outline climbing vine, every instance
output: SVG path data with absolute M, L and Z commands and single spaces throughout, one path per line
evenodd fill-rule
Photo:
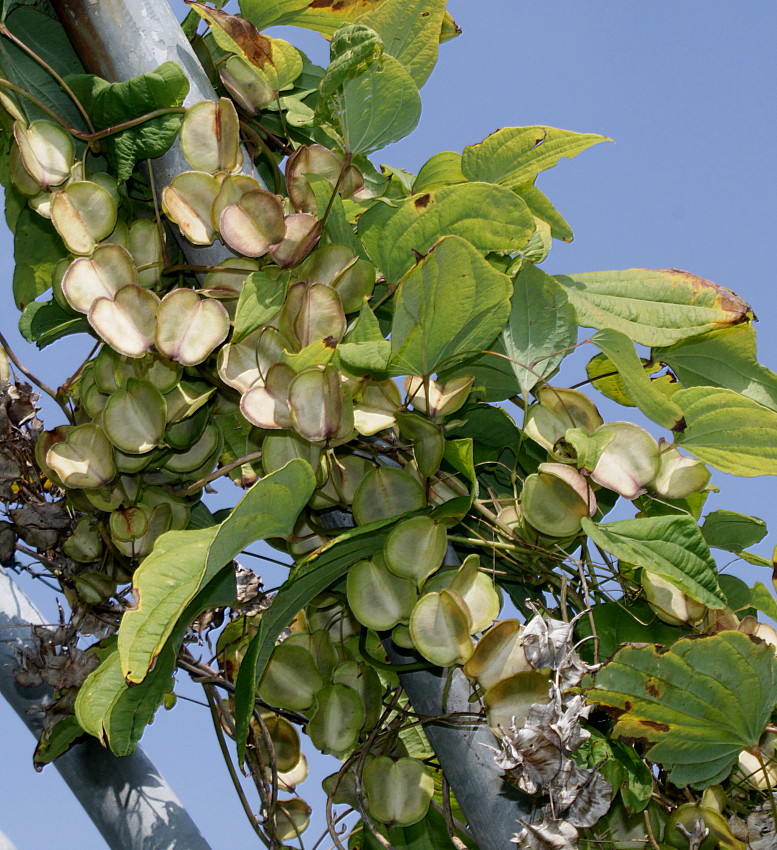
M 295 841 L 310 823 L 300 730 L 316 750 L 339 757 L 342 767 L 325 781 L 331 839 L 342 849 L 335 811 L 358 812 L 349 848 L 477 846 L 424 729 L 429 722 L 486 726 L 502 777 L 529 801 L 512 839 L 521 848 L 591 847 L 762 848 L 774 842 L 776 643 L 777 604 L 768 588 L 720 573 L 711 549 L 769 568 L 773 565 L 748 550 L 767 534 L 764 521 L 729 510 L 706 510 L 712 468 L 750 478 L 777 472 L 777 376 L 757 362 L 753 310 L 736 294 L 684 271 L 639 269 L 551 276 L 541 269 L 555 239 L 572 240 L 572 229 L 537 185 L 544 171 L 608 139 L 549 127 L 507 127 L 457 152 L 435 154 L 416 174 L 375 164 L 368 157 L 414 130 L 439 44 L 459 34 L 442 0 L 379 0 L 335 5 L 242 0 L 240 17 L 195 1 L 183 27 L 217 92 L 216 100 L 187 104 L 188 78 L 173 61 L 122 83 L 86 74 L 46 5 L 7 4 L 0 28 L 0 169 L 16 257 L 13 290 L 23 336 L 41 349 L 75 333 L 90 336 L 95 348 L 60 388 L 50 388 L 30 374 L 4 341 L 0 396 L 0 558 L 55 585 L 68 602 L 69 621 L 38 633 L 39 647 L 20 660 L 19 682 L 55 687 L 34 762 L 48 764 L 88 733 L 120 755 L 131 753 L 160 706 L 173 707 L 177 674 L 201 683 L 235 787 L 258 838 L 270 849 Z M 418 669 L 462 671 L 472 690 L 468 716 L 423 716 L 403 692 L 402 676 Z M 330 38 L 330 64 L 319 68 L 294 46 L 260 32 L 276 22 L 312 28 Z M 270 595 L 240 553 L 263 540 L 290 570 L 284 585 Z M 601 396 L 643 414 L 664 436 L 627 421 L 603 421 L 595 399 Z M 178 144 L 190 168 L 158 186 L 153 161 Z M 208 508 L 208 485 L 228 475 L 240 497 L 229 511 Z M 569 388 L 556 380 L 566 355 L 589 349 L 587 371 Z M 63 418 L 47 431 L 37 418 L 36 391 L 52 396 Z M 198 262 L 197 246 L 218 246 L 219 263 Z M 40 28 L 51 35 L 45 51 L 24 38 Z M 236 767 L 252 778 L 252 802 Z

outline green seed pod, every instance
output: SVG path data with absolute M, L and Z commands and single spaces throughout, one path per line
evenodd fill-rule
M 387 568 L 396 575 L 414 581 L 418 587 L 423 586 L 425 580 L 441 566 L 447 549 L 447 534 L 444 526 L 425 516 L 417 516 L 403 521 L 393 528 L 385 543 L 383 553 Z
M 552 453 L 556 445 L 570 428 L 581 428 L 587 433 L 591 433 L 598 427 L 602 425 L 603 421 L 592 401 L 584 394 L 576 390 L 555 388 L 547 386 L 537 390 L 536 394 L 539 404 L 531 405 L 527 411 L 524 427 L 525 434 Z
M 256 189 L 242 194 L 238 201 L 225 207 L 221 212 L 218 227 L 224 241 L 235 251 L 247 257 L 257 258 L 265 255 L 272 246 L 281 243 L 285 237 L 286 229 L 281 202 L 276 196 L 262 189 Z
M 161 353 L 185 366 L 193 366 L 202 362 L 226 339 L 230 326 L 228 314 L 221 303 L 212 299 L 202 299 L 194 290 L 184 289 L 177 289 L 166 294 L 159 304 L 155 340 L 156 347 Z
M 297 797 L 292 799 L 278 802 L 275 812 L 275 834 L 279 840 L 284 841 L 294 840 L 307 829 L 310 821 L 311 808 L 301 799 Z
M 319 751 L 326 754 L 343 755 L 347 753 L 354 747 L 358 740 L 359 733 L 365 721 L 365 708 L 360 694 L 345 684 L 333 684 L 323 687 L 316 695 L 316 707 L 307 726 L 307 732 L 313 743 Z
M 390 827 L 397 826 L 409 826 L 420 821 L 426 816 L 434 791 L 434 779 L 429 769 L 418 760 L 411 758 L 403 758 L 396 760 L 388 756 L 378 756 L 364 768 L 363 780 L 367 801 L 367 806 L 371 816 Z
M 219 71 L 222 82 L 233 98 L 242 108 L 251 114 L 255 114 L 273 103 L 275 96 L 275 91 L 266 76 L 260 70 L 240 56 L 232 55 L 220 66 Z
M 479 556 L 470 554 L 457 570 L 444 570 L 431 577 L 424 586 L 427 591 L 438 591 L 444 588 L 450 588 L 458 593 L 468 609 L 471 617 L 471 635 L 490 627 L 501 608 L 501 596 L 490 576 L 479 569 Z
M 522 517 L 542 534 L 553 537 L 568 537 L 576 534 L 580 531 L 582 518 L 595 515 L 597 507 L 596 499 L 586 478 L 577 470 L 565 464 L 556 463 L 540 464 L 538 473 L 530 475 L 525 479 L 521 499 Z
M 37 120 L 26 126 L 18 121 L 14 124 L 13 133 L 19 148 L 21 160 L 27 172 L 44 190 L 48 191 L 64 182 L 69 177 L 75 154 L 75 143 L 70 133 L 58 124 L 44 120 Z
M 147 531 L 149 520 L 150 512 L 140 505 L 115 510 L 110 514 L 109 527 L 113 541 L 128 542 L 140 537 Z
M 362 525 L 384 519 L 388 519 L 426 507 L 426 499 L 423 487 L 419 481 L 406 471 L 388 466 L 378 466 L 367 473 L 355 493 L 353 503 L 353 513 L 357 524 Z
M 339 656 L 329 632 L 324 629 L 318 629 L 310 633 L 304 632 L 293 634 L 284 641 L 284 645 L 295 646 L 300 646 L 309 652 L 314 659 L 321 678 L 328 681 L 339 662 Z
M 321 221 L 314 215 L 303 213 L 287 216 L 284 223 L 286 229 L 284 238 L 278 243 L 269 245 L 269 253 L 273 260 L 283 269 L 293 268 L 303 261 L 313 249 L 320 238 L 323 226 Z
M 396 421 L 396 415 L 401 407 L 401 398 L 399 390 L 393 380 L 377 381 L 366 379 L 359 390 L 354 407 L 354 424 L 357 431 L 362 435 L 371 436 L 383 430 L 393 427 Z
M 112 577 L 102 572 L 87 572 L 76 576 L 75 581 L 75 586 L 76 592 L 81 599 L 87 603 L 93 605 L 97 605 L 106 601 L 116 591 L 116 583 Z
M 132 358 L 140 358 L 152 349 L 153 345 L 157 311 L 159 300 L 155 294 L 132 283 L 119 289 L 112 298 L 100 297 L 93 301 L 88 314 L 89 323 L 100 337 L 118 352 Z
M 348 660 L 339 664 L 332 673 L 332 681 L 336 684 L 346 685 L 354 690 L 359 696 L 365 711 L 365 718 L 362 728 L 368 730 L 372 728 L 379 718 L 382 710 L 382 701 L 383 687 L 376 671 L 367 665 L 353 660 Z
M 63 545 L 63 550 L 68 557 L 81 563 L 89 563 L 99 559 L 103 551 L 103 541 L 98 528 L 89 517 L 81 517 L 76 523 L 71 534 L 65 541 Z
M 53 443 L 46 453 L 46 463 L 67 487 L 84 488 L 94 488 L 103 487 L 115 477 L 116 473 L 111 444 L 104 432 L 99 426 L 89 423 L 74 428 L 68 432 L 64 441 Z
M 413 450 L 418 470 L 425 479 L 437 473 L 442 461 L 445 449 L 445 440 L 440 427 L 427 419 L 415 413 L 403 411 L 395 414 L 396 421 L 399 426 L 401 435 L 405 438 L 413 442 Z
M 71 308 L 81 313 L 87 314 L 95 301 L 99 298 L 107 298 L 112 299 L 121 288 L 129 284 L 138 282 L 137 271 L 130 254 L 123 246 L 107 243 L 97 247 L 90 257 L 79 257 L 72 261 L 61 279 L 61 290 Z
M 707 829 L 709 833 L 698 845 L 698 850 L 746 850 L 746 845 L 735 838 L 725 818 L 718 812 L 713 809 L 692 803 L 688 803 L 678 807 L 670 814 L 666 824 L 663 841 L 666 846 L 680 850 L 687 850 L 689 843 L 687 833 L 692 833 L 700 820 L 703 828 Z
M 261 698 L 271 705 L 296 711 L 306 711 L 312 707 L 317 694 L 321 689 L 324 683 L 311 654 L 300 646 L 287 646 L 283 643 L 276 646 L 259 684 L 258 693 Z
M 444 384 L 428 379 L 410 376 L 406 377 L 404 384 L 409 403 L 419 412 L 427 415 L 433 419 L 440 419 L 459 410 L 468 398 L 475 377 L 467 375 L 463 375 L 452 379 Z
M 162 239 L 156 222 L 146 219 L 138 219 L 130 225 L 127 237 L 127 246 L 138 269 L 139 282 L 141 286 L 149 288 L 157 287 L 161 280 L 161 272 L 164 266 L 164 255 Z
M 441 592 L 425 593 L 414 607 L 410 618 L 409 629 L 414 644 L 419 653 L 432 663 L 442 667 L 466 663 L 473 654 L 473 645 L 470 637 L 471 629 L 471 614 L 466 604 L 457 592 L 445 587 Z
M 348 603 L 356 619 L 366 627 L 378 631 L 390 629 L 409 618 L 417 597 L 416 589 L 414 583 L 391 572 L 387 569 L 381 558 L 377 557 L 371 560 L 362 560 L 352 566 L 349 571 L 346 584 Z
M 108 398 L 103 413 L 103 427 L 107 436 L 116 448 L 127 454 L 144 454 L 162 444 L 166 421 L 166 404 L 163 396 L 157 388 L 147 381 L 132 378 L 127 381 L 125 388 L 117 390 Z
M 641 575 L 641 583 L 648 603 L 656 615 L 663 621 L 671 625 L 692 625 L 701 621 L 707 610 L 706 606 L 688 596 L 676 585 L 662 576 L 643 569 Z
M 274 755 L 278 772 L 285 772 L 294 770 L 302 758 L 300 738 L 296 727 L 284 718 L 273 712 L 264 710 L 260 714 L 273 745 Z M 255 720 L 251 722 L 256 726 L 256 732 L 262 759 L 266 764 L 269 760 L 269 753 L 265 745 L 264 737 Z
M 169 504 L 160 504 L 152 508 L 148 516 L 148 523 L 145 531 L 140 537 L 124 542 L 114 539 L 114 544 L 121 553 L 133 559 L 139 559 L 145 557 L 151 552 L 156 541 L 160 536 L 170 530 L 172 521 L 172 510 Z

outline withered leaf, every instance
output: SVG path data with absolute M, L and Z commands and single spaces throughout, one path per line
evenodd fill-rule
M 524 821 L 519 822 L 524 826 L 523 830 L 512 838 L 512 842 L 518 845 L 523 850 L 572 850 L 577 847 L 578 839 L 577 829 L 567 821 L 547 818 L 536 824 L 531 824 Z

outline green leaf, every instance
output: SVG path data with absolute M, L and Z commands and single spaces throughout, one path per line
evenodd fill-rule
M 756 582 L 752 589 L 750 604 L 755 608 L 763 613 L 772 620 L 777 620 L 777 601 L 772 594 L 762 582 Z
M 611 140 L 604 136 L 592 134 L 582 134 L 550 127 L 535 126 L 521 128 L 517 127 L 500 129 L 478 144 L 465 147 L 462 156 L 462 171 L 468 180 L 495 183 L 513 188 L 532 182 L 540 172 L 555 166 L 561 157 L 571 158 L 597 143 Z
M 272 25 L 293 25 L 315 30 L 326 36 L 332 36 L 343 23 L 354 22 L 366 14 L 379 8 L 387 0 L 337 0 L 337 2 L 316 2 L 312 3 L 308 0 L 240 0 L 241 15 L 250 20 L 260 29 Z M 460 30 L 451 16 L 446 11 L 438 35 L 440 42 L 448 41 L 460 34 Z
M 461 375 L 470 375 L 475 378 L 471 389 L 471 396 L 474 400 L 492 402 L 507 399 L 521 391 L 510 361 L 506 355 L 504 345 L 500 336 L 490 347 L 491 353 L 482 353 L 458 361 L 450 367 L 446 366 L 440 370 L 438 377 L 440 382 L 445 383 Z
M 442 814 L 434 808 L 430 808 L 425 817 L 420 821 L 410 826 L 402 827 L 397 827 L 387 830 L 381 826 L 381 831 L 395 850 L 454 850 L 455 846 L 451 840 Z M 379 850 L 383 847 L 368 829 L 363 826 L 362 833 L 356 833 L 362 839 L 358 842 L 349 841 L 349 850 Z M 474 849 L 475 845 L 470 840 L 463 845 Z
M 318 594 L 345 575 L 351 565 L 382 550 L 391 526 L 398 520 L 394 517 L 369 524 L 346 532 L 316 551 L 297 566 L 274 598 L 272 606 L 263 613 L 259 630 L 248 646 L 236 679 L 235 702 L 236 742 L 240 764 L 244 759 L 249 722 L 253 711 L 256 689 L 278 638 L 299 610 Z
M 702 533 L 708 546 L 736 553 L 748 548 L 760 542 L 767 533 L 766 523 L 761 519 L 727 510 L 716 510 L 707 515 L 701 528 Z
M 386 52 L 397 59 L 409 73 L 419 89 L 426 82 L 437 61 L 441 29 L 446 10 L 446 0 L 386 0 L 380 6 L 359 18 L 359 24 L 365 24 L 377 32 L 381 38 Z
M 421 112 L 421 102 L 417 87 L 412 78 L 399 62 L 390 55 L 384 55 L 359 76 L 344 80 L 342 92 L 337 98 L 336 114 L 340 124 L 347 151 L 366 154 L 380 149 L 407 136 L 417 125 Z
M 273 25 L 289 24 L 293 22 L 296 17 L 310 6 L 310 0 L 240 0 L 240 9 L 241 15 L 252 22 L 260 31 Z
M 591 340 L 608 358 L 620 374 L 626 391 L 635 404 L 650 420 L 672 431 L 682 420 L 683 414 L 681 408 L 676 404 L 651 381 L 647 374 L 631 340 L 625 334 L 611 328 L 595 333 Z
M 442 188 L 409 198 L 393 207 L 383 204 L 376 204 L 361 216 L 358 227 L 359 235 L 370 257 L 391 282 L 397 282 L 417 261 L 417 254 L 425 254 L 442 236 L 455 235 L 465 238 L 480 251 L 518 252 L 528 243 L 535 229 L 534 219 L 524 202 L 514 194 L 504 188 L 483 183 L 466 183 Z
M 658 348 L 653 351 L 654 358 L 668 365 L 685 387 L 704 386 L 726 387 L 777 411 L 777 375 L 757 361 L 755 328 L 749 322 L 710 332 L 667 348 Z
M 382 339 L 377 341 L 351 342 L 338 344 L 337 353 L 341 366 L 354 375 L 359 377 L 368 375 L 378 380 L 382 380 L 388 376 L 388 368 L 391 357 L 391 342 Z
M 13 288 L 14 298 L 18 309 L 22 310 L 52 285 L 52 276 L 57 262 L 68 253 L 66 248 L 50 221 L 40 216 L 28 208 L 23 208 L 19 215 L 16 224 L 14 238 L 14 253 L 15 265 L 13 277 Z
M 383 55 L 383 44 L 378 33 L 367 25 L 361 24 L 344 25 L 337 30 L 330 44 L 330 63 L 319 85 L 320 96 L 332 95 L 346 80 L 349 76 L 354 77 L 365 70 Z
M 38 348 L 42 349 L 60 338 L 77 333 L 87 333 L 91 330 L 89 324 L 84 316 L 74 316 L 64 311 L 54 300 L 46 302 L 32 302 L 25 307 L 19 321 L 19 331 L 27 341 L 36 343 Z
M 677 640 L 687 634 L 687 629 L 669 625 L 660 620 L 645 601 L 641 599 L 633 600 L 621 600 L 594 605 L 591 612 L 599 641 L 599 658 L 603 660 L 609 659 L 625 643 L 649 643 L 670 647 Z M 588 617 L 584 617 L 577 623 L 576 630 L 581 638 L 587 638 L 593 634 Z M 593 654 L 589 643 L 589 648 L 582 647 L 592 661 Z
M 510 280 L 492 267 L 469 242 L 459 236 L 449 236 L 439 241 L 433 251 L 405 276 L 396 295 L 391 339 L 393 362 L 399 374 L 430 375 L 442 364 L 456 356 L 483 349 L 492 341 L 507 320 L 509 314 Z
M 736 763 L 740 751 L 757 745 L 777 701 L 777 665 L 772 647 L 753 641 L 746 635 L 731 630 L 713 636 L 678 641 L 668 652 L 659 653 L 656 647 L 625 647 L 596 675 L 596 686 L 587 694 L 590 700 L 622 710 L 613 731 L 617 737 L 647 741 L 654 744 L 648 755 L 651 760 L 666 767 L 675 786 L 703 788 L 726 779 Z
M 600 353 L 591 358 L 586 367 L 586 372 L 592 386 L 609 399 L 623 406 L 637 407 L 627 390 L 622 377 L 617 370 L 615 364 L 605 355 Z M 663 369 L 662 363 L 649 361 L 644 358 L 639 358 L 646 376 L 651 379 L 653 386 L 664 395 L 669 397 L 681 387 L 671 374 L 665 374 L 658 377 L 651 377 Z
M 554 279 L 531 263 L 527 263 L 516 276 L 510 316 L 502 335 L 506 353 L 524 396 L 539 383 L 555 371 L 577 340 L 577 323 L 574 310 L 569 303 L 563 290 Z
M 547 223 L 550 227 L 552 237 L 567 242 L 573 241 L 574 237 L 573 231 L 565 219 L 561 216 L 547 197 L 531 183 L 528 183 L 513 189 L 526 203 L 534 216 Z
M 245 281 L 239 297 L 234 320 L 234 330 L 231 342 L 238 342 L 255 330 L 268 322 L 277 314 L 284 302 L 286 294 L 286 280 L 289 276 L 284 276 L 279 280 L 272 278 L 264 272 L 258 271 L 249 275 Z
M 412 194 L 418 194 L 445 186 L 467 182 L 461 170 L 461 154 L 450 151 L 443 151 L 432 156 L 420 169 L 412 187 Z
M 623 271 L 595 272 L 555 277 L 566 290 L 569 299 L 575 308 L 580 325 L 597 329 L 613 328 L 620 331 L 637 343 L 650 346 L 667 346 L 722 326 L 735 325 L 752 317 L 752 311 L 746 303 L 733 293 L 708 281 L 685 272 L 672 269 L 666 270 L 632 269 Z
M 80 738 L 84 735 L 84 731 L 74 715 L 67 715 L 55 723 L 53 727 L 44 729 L 33 754 L 33 765 L 39 772 L 44 765 L 52 762 L 68 750 Z
M 109 746 L 113 753 L 118 756 L 128 755 L 132 753 L 146 726 L 152 719 L 166 692 L 172 690 L 173 684 L 172 675 L 175 668 L 176 651 L 168 644 L 159 655 L 155 667 L 140 685 L 129 687 L 122 673 L 118 649 L 114 649 L 87 678 L 79 690 L 75 705 L 76 716 L 84 730 Z
M 51 11 L 26 5 L 12 10 L 5 21 L 10 30 L 39 57 L 63 76 L 83 72 L 83 67 L 59 19 Z M 83 119 L 72 100 L 64 91 L 53 76 L 36 60 L 7 39 L 3 37 L 0 41 L 0 75 L 29 92 L 74 127 L 85 130 Z M 25 98 L 17 97 L 16 101 L 30 120 L 49 117 Z
M 726 607 L 726 599 L 720 589 L 717 578 L 717 568 L 699 528 L 691 517 L 684 515 L 671 515 L 618 521 L 599 525 L 587 518 L 582 519 L 583 530 L 595 544 L 620 560 L 630 564 L 636 564 L 673 582 L 689 596 L 708 607 L 717 609 Z
M 312 494 L 315 484 L 313 473 L 306 461 L 292 460 L 281 469 L 256 483 L 221 524 L 200 530 L 168 532 L 159 538 L 150 554 L 135 571 L 133 585 L 137 599 L 137 607 L 126 611 L 119 632 L 119 649 L 124 677 L 131 682 L 143 681 L 187 606 L 247 545 L 264 538 L 289 535 L 300 512 Z
M 753 477 L 777 473 L 777 413 L 731 390 L 705 387 L 698 387 L 678 391 L 673 398 L 683 411 L 686 424 L 685 430 L 677 436 L 676 442 L 686 448 L 703 461 L 722 471 L 745 477 Z
M 119 83 L 109 83 L 92 75 L 76 75 L 68 78 L 68 83 L 85 106 L 98 130 L 109 128 L 159 109 L 181 106 L 189 89 L 188 79 L 177 62 L 167 61 L 155 70 Z M 101 141 L 101 149 L 115 169 L 117 178 L 121 182 L 128 179 L 138 161 L 160 156 L 166 152 L 175 140 L 183 116 L 177 113 L 159 116 L 110 136 Z
M 456 424 L 452 423 L 446 433 L 456 437 L 471 437 L 473 441 L 473 454 L 475 464 L 497 460 L 505 448 L 515 448 L 520 444 L 521 433 L 505 409 L 486 404 L 469 404 L 455 414 Z

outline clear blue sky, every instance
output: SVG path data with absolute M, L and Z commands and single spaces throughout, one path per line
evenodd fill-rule
M 760 360 L 777 370 L 777 292 L 774 256 L 777 184 L 774 141 L 777 136 L 777 100 L 773 76 L 777 7 L 772 3 L 712 4 L 696 0 L 625 3 L 621 0 L 521 2 L 517 0 L 451 0 L 449 6 L 464 35 L 443 47 L 438 68 L 423 91 L 424 112 L 416 133 L 374 159 L 414 171 L 433 153 L 474 143 L 500 127 L 542 124 L 607 135 L 617 143 L 599 146 L 543 175 L 538 183 L 575 229 L 576 241 L 569 246 L 557 243 L 545 267 L 550 273 L 643 267 L 686 269 L 731 289 L 751 303 L 760 318 Z M 235 799 L 207 725 L 206 710 L 181 702 L 171 714 L 161 714 L 142 741 L 216 850 L 256 846 Z M 0 763 L 0 828 L 23 850 L 55 847 L 100 850 L 106 846 L 51 767 L 36 776 L 31 767 L 33 739 L 4 703 L 0 703 L 3 738 Z M 42 353 L 26 350 L 14 330 L 16 318 L 10 292 L 12 253 L 7 232 L 0 235 L 4 288 L 0 324 L 31 369 L 60 382 L 76 364 L 77 354 L 64 342 Z M 773 481 L 765 479 L 737 480 L 720 475 L 716 479 L 723 492 L 709 504 L 750 512 L 776 525 Z M 322 61 L 327 54 L 321 38 L 294 30 L 290 39 Z M 299 789 L 312 802 L 321 802 L 315 778 Z M 772 533 L 759 550 L 767 556 L 777 539 Z M 314 842 L 312 830 L 305 835 L 308 849 Z

